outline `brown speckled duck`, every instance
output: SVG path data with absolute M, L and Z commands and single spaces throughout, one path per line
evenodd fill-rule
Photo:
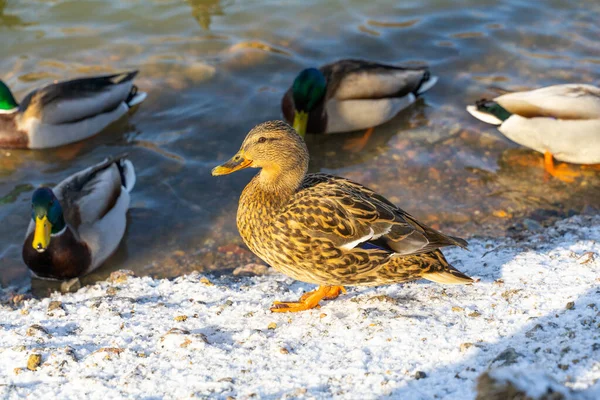
M 446 261 L 439 248 L 454 245 L 466 247 L 467 243 L 463 239 L 447 236 L 423 224 L 372 190 L 346 179 L 326 174 L 307 174 L 309 156 L 305 143 L 292 127 L 281 121 L 270 121 L 258 125 L 249 132 L 237 154 L 224 164 L 213 169 L 212 175 L 225 175 L 247 167 L 262 168 L 241 193 L 237 215 L 237 226 L 244 241 L 253 252 L 275 269 L 297 280 L 320 285 L 317 290 L 307 293 L 297 302 L 275 302 L 271 310 L 275 312 L 292 312 L 315 308 L 321 299 L 332 299 L 344 291 L 344 286 L 358 285 L 371 286 L 404 282 L 420 279 L 449 284 L 462 284 L 473 282 L 470 278 L 454 268 Z

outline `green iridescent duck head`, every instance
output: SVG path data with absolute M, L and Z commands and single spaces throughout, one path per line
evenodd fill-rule
M 321 71 L 315 68 L 307 68 L 300 72 L 294 81 L 292 88 L 292 95 L 294 103 L 294 119 L 293 126 L 297 133 L 303 137 L 306 133 L 309 116 L 310 112 L 316 109 L 325 96 L 327 89 L 327 82 L 325 77 Z
M 0 112 L 5 111 L 10 111 L 15 109 L 19 106 L 12 93 L 8 87 L 4 82 L 0 80 Z
M 31 216 L 35 224 L 34 238 L 32 244 L 34 249 L 40 252 L 44 252 L 50 244 L 51 236 L 60 232 L 65 228 L 65 224 L 61 205 L 51 189 L 43 187 L 35 190 L 32 197 L 31 212 Z

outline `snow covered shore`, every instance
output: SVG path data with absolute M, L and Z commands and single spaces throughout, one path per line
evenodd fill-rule
M 530 237 L 528 242 L 470 240 L 470 252 L 455 249 L 445 252 L 449 260 L 460 270 L 480 280 L 470 286 L 446 286 L 424 282 L 367 289 L 351 288 L 336 300 L 322 302 L 322 308 L 297 314 L 272 314 L 268 310 L 273 300 L 294 300 L 313 286 L 297 282 L 278 274 L 249 277 L 216 277 L 193 274 L 169 281 L 115 274 L 112 281 L 101 282 L 72 294 L 55 294 L 51 298 L 22 300 L 10 288 L 0 290 L 0 398 L 160 398 L 341 398 L 472 399 L 477 395 L 477 378 L 484 373 L 501 380 L 513 376 L 522 390 L 530 390 L 533 399 L 549 387 L 564 391 L 566 398 L 600 398 L 600 389 L 593 386 L 600 377 L 600 217 L 573 217 Z

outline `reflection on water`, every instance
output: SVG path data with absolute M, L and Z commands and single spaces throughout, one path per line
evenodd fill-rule
M 209 30 L 210 28 L 211 20 L 213 16 L 220 16 L 224 15 L 220 0 L 187 0 L 190 5 L 192 9 L 192 15 L 196 20 L 201 27 L 205 30 Z
M 112 154 L 128 151 L 138 174 L 125 242 L 103 268 L 84 279 L 84 283 L 106 276 L 112 269 L 125 268 L 156 276 L 172 276 L 195 270 L 227 271 L 255 259 L 243 246 L 234 226 L 238 195 L 255 171 L 245 171 L 218 179 L 210 177 L 210 168 L 234 154 L 246 132 L 256 123 L 280 117 L 279 100 L 300 69 L 344 57 L 361 57 L 387 62 L 429 65 L 440 80 L 420 101 L 377 130 L 361 153 L 347 151 L 347 141 L 362 134 L 308 137 L 307 142 L 311 155 L 310 170 L 337 173 L 366 184 L 433 226 L 458 235 L 506 235 L 514 227 L 548 223 L 554 218 L 600 208 L 600 174 L 595 168 L 582 169 L 582 178 L 570 185 L 544 177 L 540 155 L 517 147 L 490 126 L 478 122 L 464 111 L 465 105 L 480 97 L 493 96 L 505 90 L 518 90 L 571 81 L 598 84 L 600 80 L 599 3 L 595 0 L 545 2 L 544 8 L 530 1 L 462 0 L 377 1 L 247 1 L 189 0 L 185 2 L 160 0 L 141 2 L 56 0 L 51 2 L 0 0 L 1 78 L 11 86 L 19 99 L 36 87 L 53 80 L 139 68 L 141 72 L 136 82 L 149 96 L 137 113 L 92 139 L 47 152 L 1 151 L 0 161 L 0 284 L 25 284 L 28 278 L 20 257 L 23 236 L 29 220 L 28 203 L 33 187 L 53 183 Z

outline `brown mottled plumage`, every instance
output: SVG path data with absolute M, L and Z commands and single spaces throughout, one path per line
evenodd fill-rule
M 370 189 L 346 179 L 324 174 L 306 174 L 308 165 L 308 152 L 303 140 L 289 125 L 281 121 L 271 121 L 259 125 L 250 131 L 236 156 L 226 163 L 213 169 L 213 175 L 227 174 L 249 166 L 262 169 L 245 188 L 240 198 L 237 216 L 238 229 L 244 241 L 251 250 L 275 269 L 298 280 L 321 285 L 319 289 L 306 295 L 298 303 L 277 303 L 272 311 L 298 311 L 314 307 L 321 298 L 336 297 L 342 286 L 351 285 L 371 286 L 404 282 L 422 278 L 441 283 L 470 283 L 471 279 L 448 264 L 438 248 L 453 245 L 467 247 L 464 240 L 445 235 L 423 224 Z

